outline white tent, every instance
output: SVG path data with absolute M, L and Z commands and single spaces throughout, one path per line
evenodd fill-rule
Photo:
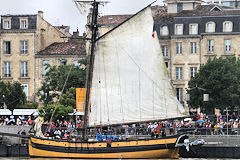
M 79 116 L 80 115 L 84 115 L 84 111 L 76 111 L 76 110 L 75 108 L 73 113 L 68 113 L 68 115 L 75 115 Z
M 13 111 L 13 115 L 32 115 L 36 116 L 40 114 L 39 113 L 37 109 L 14 109 Z
M 0 109 L 0 116 L 4 116 L 11 115 L 13 113 L 8 109 Z

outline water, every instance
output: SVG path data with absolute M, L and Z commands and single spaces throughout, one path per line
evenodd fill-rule
M 0 160 L 70 160 L 72 159 L 67 159 L 51 158 L 37 158 L 21 157 L 0 157 Z M 212 158 L 181 158 L 178 160 L 231 160 L 229 159 L 213 158 Z M 153 159 L 156 160 L 173 160 L 171 159 Z M 85 159 L 73 159 L 76 160 L 87 160 Z M 234 159 L 236 160 L 240 160 L 240 159 Z M 134 160 L 136 159 L 131 159 Z

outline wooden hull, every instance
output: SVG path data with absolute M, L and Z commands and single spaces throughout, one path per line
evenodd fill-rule
M 179 158 L 178 152 L 178 148 L 174 147 L 178 138 L 177 136 L 173 137 L 174 136 L 170 137 L 162 138 L 158 139 L 138 140 L 120 141 L 116 142 L 112 142 L 111 147 L 107 147 L 107 142 L 72 142 L 56 140 L 44 139 L 33 137 L 30 138 L 29 143 L 29 155 L 32 157 L 44 157 L 67 158 L 91 158 L 89 159 L 99 158 L 103 159 L 108 158 L 114 158 L 112 159 L 119 158 Z

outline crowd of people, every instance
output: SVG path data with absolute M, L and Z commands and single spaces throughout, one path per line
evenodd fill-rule
M 100 132 L 104 134 L 127 135 L 150 135 L 153 137 L 163 137 L 167 135 L 171 135 L 184 133 L 195 134 L 220 135 L 235 134 L 240 134 L 240 116 L 234 112 L 229 116 L 223 115 L 222 116 L 220 112 L 218 115 L 213 115 L 197 114 L 189 118 L 178 120 L 173 120 L 153 122 L 148 122 L 137 124 L 125 125 L 114 127 L 106 127 L 100 128 L 99 127 L 97 131 L 93 131 L 93 129 L 89 129 L 89 133 L 95 134 Z M 74 120 L 57 120 L 56 122 L 52 122 L 46 121 L 42 123 L 43 127 L 42 129 L 45 136 L 64 139 L 78 135 L 80 135 L 82 130 L 82 122 L 80 117 L 75 117 Z M 21 116 L 15 117 L 12 115 L 8 117 L 0 117 L 0 125 L 8 125 L 27 126 L 31 126 L 35 117 L 29 116 Z
M 12 125 L 23 126 L 27 126 L 32 125 L 34 117 L 30 116 L 17 116 L 12 115 L 8 116 L 0 116 L 0 125 Z

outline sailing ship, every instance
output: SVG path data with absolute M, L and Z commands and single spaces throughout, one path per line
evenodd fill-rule
M 92 47 L 97 46 L 90 58 L 93 67 L 89 69 L 89 73 L 90 83 L 87 84 L 91 91 L 91 107 L 88 114 L 88 105 L 86 105 L 85 113 L 89 116 L 88 121 L 88 126 L 104 126 L 139 123 L 150 121 L 154 122 L 158 120 L 177 118 L 186 116 L 184 109 L 177 99 L 170 81 L 161 51 L 158 39 L 152 37 L 153 21 L 150 5 L 145 8 L 97 39 L 95 44 L 92 42 Z M 110 147 L 106 141 L 101 141 L 84 139 L 81 141 L 71 141 L 50 139 L 46 138 L 41 134 L 36 134 L 30 137 L 29 144 L 29 155 L 32 157 L 79 158 L 178 158 L 178 149 L 177 144 L 186 138 L 182 135 L 168 136 L 160 138 L 134 139 L 128 139 L 117 141 L 112 141 Z M 93 75 L 91 78 L 91 71 Z

